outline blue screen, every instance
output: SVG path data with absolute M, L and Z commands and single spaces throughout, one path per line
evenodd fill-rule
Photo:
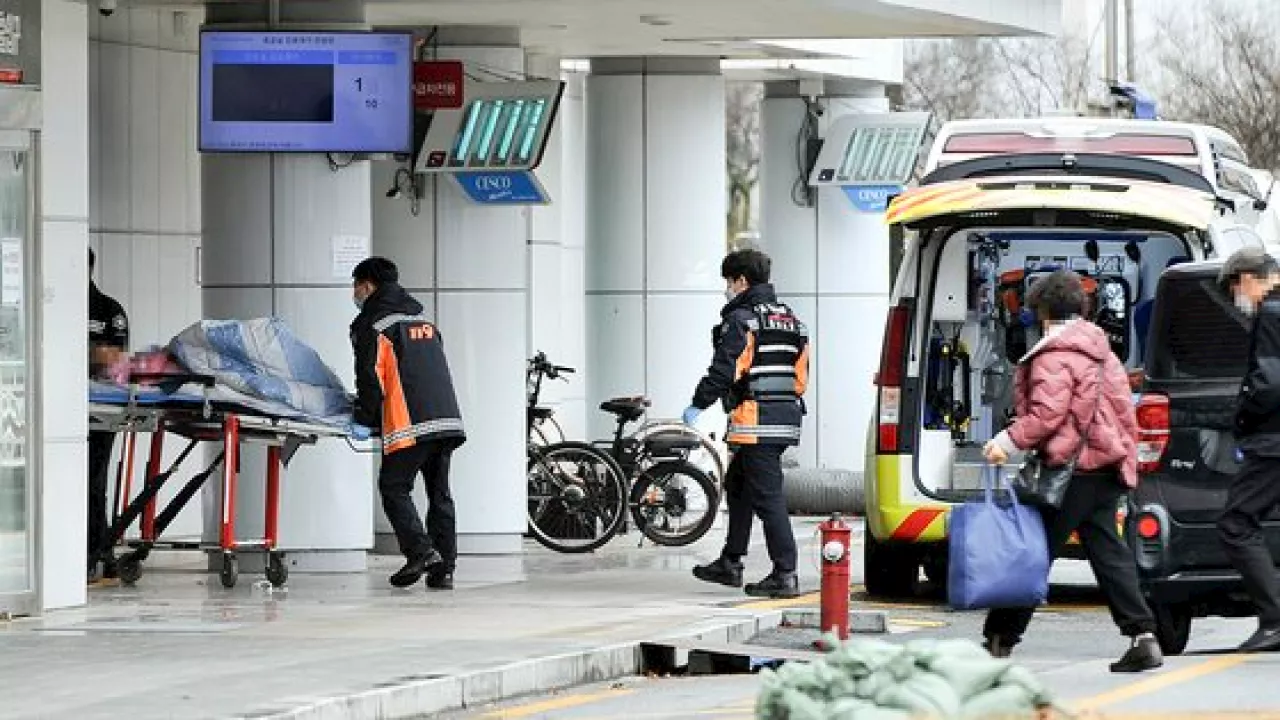
M 413 37 L 406 33 L 260 32 L 208 32 L 201 35 L 199 147 L 204 152 L 322 152 L 411 153 L 413 116 L 412 101 Z

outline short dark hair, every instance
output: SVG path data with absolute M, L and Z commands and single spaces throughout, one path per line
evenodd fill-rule
M 731 281 L 740 277 L 745 278 L 748 283 L 752 285 L 770 282 L 772 261 L 768 255 L 758 250 L 750 249 L 743 249 L 732 252 L 725 257 L 722 263 L 721 274 L 724 279 Z
M 1230 292 L 1232 284 L 1238 281 L 1243 275 L 1249 275 L 1259 279 L 1268 277 L 1280 271 L 1280 266 L 1265 250 L 1255 247 L 1245 247 L 1233 253 L 1224 263 L 1219 272 L 1218 279 L 1219 284 L 1224 292 Z
M 386 258 L 374 256 L 361 261 L 353 270 L 352 277 L 354 281 L 367 281 L 377 285 L 392 282 L 398 282 L 399 276 L 398 269 L 394 262 Z
M 1086 303 L 1086 294 L 1080 276 L 1071 270 L 1060 269 L 1037 280 L 1028 291 L 1026 297 L 1026 306 L 1034 311 L 1042 319 L 1053 321 L 1061 321 L 1083 314 Z
M 94 268 L 96 263 L 96 255 L 93 249 L 89 247 L 88 251 L 88 255 L 89 269 L 91 272 Z

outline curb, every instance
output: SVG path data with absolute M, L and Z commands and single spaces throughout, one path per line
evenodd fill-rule
M 434 713 L 459 710 L 524 696 L 638 675 L 642 670 L 641 645 L 657 641 L 737 643 L 747 640 L 762 630 L 778 626 L 783 618 L 781 612 L 767 611 L 733 619 L 709 618 L 681 631 L 642 641 L 609 645 L 590 650 L 525 660 L 493 668 L 437 678 L 382 684 L 361 692 L 338 697 L 294 698 L 282 700 L 273 707 L 233 716 L 236 720 L 392 720 L 424 717 Z

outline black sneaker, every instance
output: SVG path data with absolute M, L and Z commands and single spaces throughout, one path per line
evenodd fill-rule
M 1280 627 L 1270 627 L 1260 626 L 1256 632 L 1239 647 L 1238 651 L 1244 653 L 1269 652 L 1280 650 Z
M 759 582 L 746 585 L 745 590 L 746 594 L 753 597 L 772 598 L 778 599 L 785 598 L 793 598 L 800 595 L 797 575 L 793 572 L 782 573 L 775 570 Z
M 454 583 L 453 574 L 450 570 L 443 572 L 434 572 L 428 573 L 426 581 L 426 586 L 431 589 L 442 590 L 450 590 L 454 589 Z
M 1136 673 L 1158 668 L 1163 665 L 1163 655 L 1157 641 L 1154 637 L 1138 637 L 1133 640 L 1132 645 L 1118 661 L 1109 665 L 1112 673 Z
M 723 556 L 712 562 L 704 565 L 694 566 L 692 573 L 698 579 L 706 582 L 724 585 L 730 587 L 739 588 L 743 586 L 743 564 L 728 559 Z
M 104 579 L 119 579 L 118 562 L 113 555 L 103 562 L 102 577 Z
M 424 554 L 410 558 L 403 567 L 389 578 L 390 584 L 398 588 L 406 588 L 415 584 L 428 572 L 443 565 L 444 561 L 441 555 L 433 549 Z

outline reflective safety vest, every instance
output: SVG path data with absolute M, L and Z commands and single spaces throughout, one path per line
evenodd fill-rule
M 730 416 L 726 442 L 735 445 L 760 444 L 799 444 L 804 410 L 802 397 L 806 391 L 808 382 L 809 344 L 807 328 L 786 305 L 778 303 L 756 305 L 752 309 L 753 316 L 747 322 L 747 344 L 736 363 L 733 387 L 726 401 Z

